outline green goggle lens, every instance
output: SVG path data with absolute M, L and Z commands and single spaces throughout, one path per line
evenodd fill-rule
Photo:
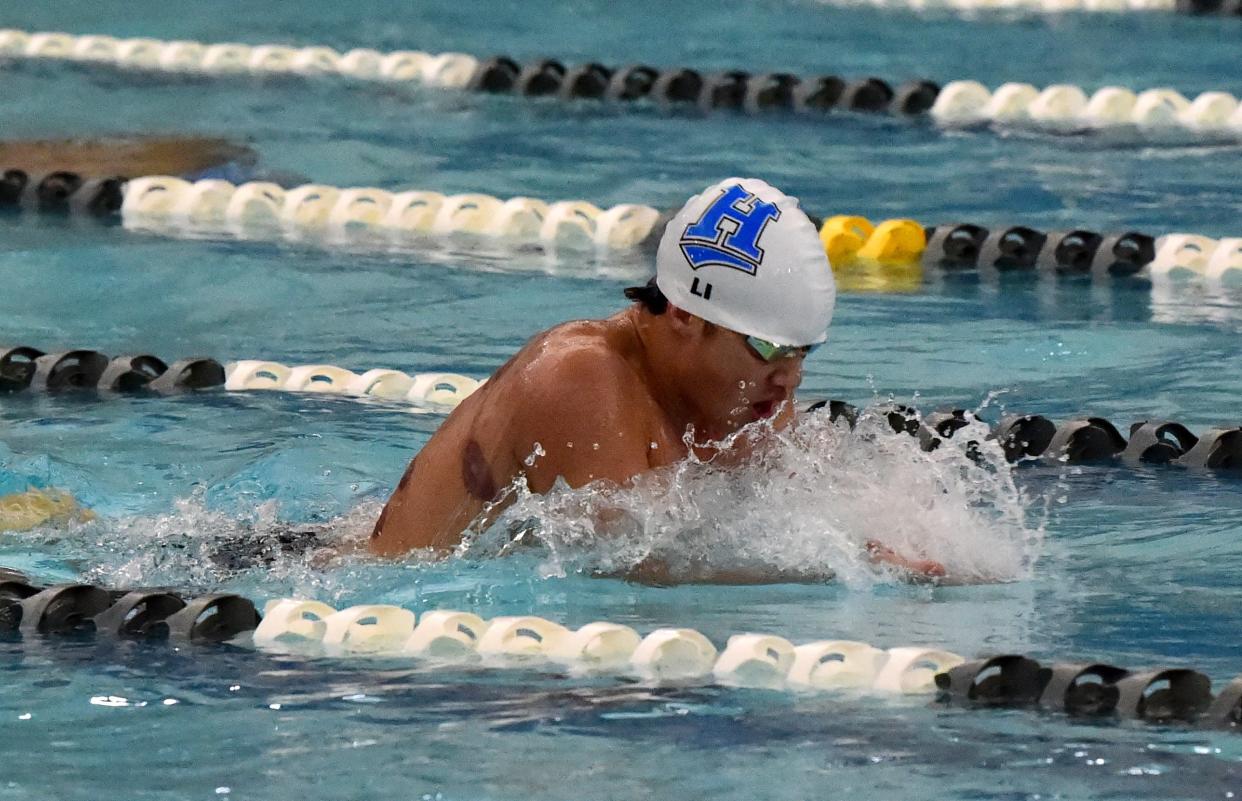
M 753 336 L 747 336 L 746 341 L 753 351 L 765 362 L 771 362 L 777 359 L 789 357 L 806 357 L 817 348 L 818 344 L 802 346 L 794 346 L 778 345 L 769 341 Z

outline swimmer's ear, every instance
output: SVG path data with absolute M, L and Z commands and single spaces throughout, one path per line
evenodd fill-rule
M 667 308 L 666 317 L 671 329 L 676 333 L 683 336 L 691 336 L 702 335 L 711 324 L 699 317 L 681 308 L 670 303 Z

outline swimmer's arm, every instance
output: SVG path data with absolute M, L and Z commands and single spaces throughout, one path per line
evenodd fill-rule
M 377 556 L 400 556 L 416 549 L 432 549 L 441 556 L 447 555 L 460 540 L 460 533 L 478 512 L 481 501 L 457 489 L 462 479 L 464 457 L 453 428 L 456 421 L 451 417 L 410 463 L 384 508 L 368 541 L 368 549 Z
M 599 574 L 604 577 L 621 578 L 634 583 L 660 587 L 690 584 L 748 585 L 789 584 L 824 584 L 835 577 L 831 570 L 777 570 L 769 568 L 708 568 L 674 573 L 664 559 L 650 557 L 620 573 Z M 873 562 L 887 564 L 901 569 L 912 583 L 936 582 L 946 576 L 945 567 L 934 560 L 917 560 L 904 557 L 884 546 L 873 541 L 868 543 L 868 553 Z
M 820 584 L 834 579 L 833 571 L 789 570 L 777 570 L 769 568 L 706 568 L 697 571 L 693 568 L 674 574 L 667 562 L 655 557 L 649 557 L 631 568 L 609 577 L 619 577 L 631 582 L 653 586 L 671 586 L 682 584 L 756 585 L 785 583 L 798 584 Z M 911 582 L 937 581 L 947 575 L 943 565 L 933 560 L 907 558 L 874 540 L 866 542 L 867 554 L 874 563 L 890 565 L 904 571 Z
M 674 573 L 666 561 L 655 557 L 650 557 L 620 573 L 596 574 L 600 577 L 620 578 L 633 583 L 657 587 L 665 587 L 690 584 L 697 585 L 725 585 L 744 586 L 782 584 L 821 584 L 831 581 L 835 576 L 831 570 L 818 571 L 778 570 L 767 568 L 708 568 Z
M 525 477 L 532 492 L 546 493 L 559 477 L 574 489 L 599 480 L 622 484 L 651 469 L 650 455 L 652 438 L 649 422 L 632 398 L 628 384 L 633 378 L 624 365 L 611 364 L 590 354 L 570 354 L 561 358 L 551 376 L 543 377 L 517 406 L 513 419 L 515 433 L 513 458 L 525 466 Z
M 865 547 L 869 557 L 873 563 L 884 564 L 896 567 L 905 571 L 915 580 L 934 580 L 946 577 L 946 569 L 941 563 L 928 559 L 917 559 L 904 556 L 875 540 L 868 540 Z

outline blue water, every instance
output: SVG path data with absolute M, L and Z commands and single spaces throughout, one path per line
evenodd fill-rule
M 1228 798 L 1242 791 L 1242 742 L 1232 735 L 929 706 L 927 701 L 644 686 L 536 672 L 429 672 L 407 663 L 279 659 L 247 651 L 25 641 L 0 643 L 0 799 L 687 798 Z M 532 612 L 574 626 L 602 618 L 639 627 L 694 626 L 718 641 L 745 629 L 805 640 L 843 636 L 883 646 L 936 643 L 966 654 L 1015 649 L 1040 659 L 1099 658 L 1130 666 L 1185 664 L 1207 672 L 1219 688 L 1242 669 L 1236 638 L 1242 509 L 1237 479 L 1159 469 L 1020 467 L 1014 476 L 1043 540 L 1033 572 L 1008 583 L 931 589 L 882 580 L 810 586 L 648 588 L 551 570 L 537 553 L 503 560 L 379 563 L 355 557 L 325 568 L 298 556 L 235 573 L 210 561 L 214 540 L 275 521 L 322 522 L 343 538 L 365 531 L 411 456 L 444 418 L 395 405 L 276 393 L 98 400 L 28 395 L 0 398 L 0 494 L 36 486 L 65 487 L 101 516 L 94 524 L 0 534 L 0 561 L 45 579 L 229 589 L 259 599 L 297 593 L 336 603 L 381 602 L 495 615 Z M 926 124 L 844 116 L 821 120 L 710 117 L 327 83 L 154 78 L 31 64 L 4 67 L 4 136 L 81 136 L 118 132 L 187 132 L 240 137 L 258 150 L 261 166 L 329 183 L 672 205 L 726 174 L 763 175 L 820 213 L 1238 235 L 1241 172 L 1238 148 L 1125 146 L 1088 139 L 940 133 Z M 0 227 L 0 342 L 140 352 L 488 375 L 532 333 L 567 318 L 605 315 L 619 307 L 621 286 L 648 273 L 642 255 L 547 254 L 441 242 L 405 251 L 170 238 L 91 225 L 25 218 Z M 238 3 L 61 3 L 0 10 L 0 26 L 116 35 L 560 56 L 569 59 L 952 79 L 1242 91 L 1233 21 L 1153 15 L 956 18 L 768 0 L 713 10 L 687 3 L 323 3 L 283 7 Z M 899 398 L 930 408 L 946 405 L 1108 417 L 1121 424 L 1158 414 L 1199 429 L 1238 422 L 1242 296 L 1199 289 L 929 275 L 913 294 L 843 294 L 828 344 L 808 362 L 802 397 Z M 935 500 L 895 490 L 887 501 L 914 517 Z

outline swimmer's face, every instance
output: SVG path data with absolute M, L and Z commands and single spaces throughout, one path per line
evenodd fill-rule
M 805 353 L 799 351 L 767 361 L 748 343 L 745 335 L 698 320 L 699 328 L 695 343 L 691 385 L 688 389 L 706 422 L 713 438 L 719 438 L 757 420 L 770 418 L 780 412 L 783 404 L 791 400 L 801 381 Z

